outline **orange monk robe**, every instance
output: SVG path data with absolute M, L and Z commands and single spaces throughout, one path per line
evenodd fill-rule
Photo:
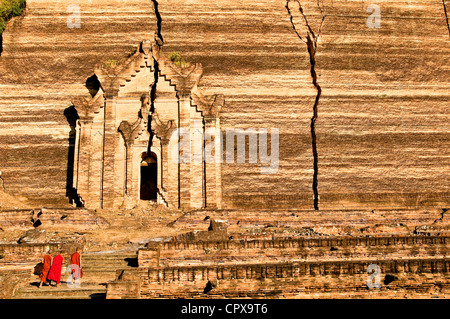
M 39 276 L 42 282 L 47 283 L 47 278 L 50 268 L 51 268 L 52 258 L 49 254 L 45 255 L 43 259 L 44 259 L 43 265 L 42 272 Z
M 58 284 L 60 283 L 61 275 L 61 270 L 63 261 L 63 257 L 60 255 L 58 255 L 53 258 L 53 262 L 48 275 L 48 280 L 52 280 L 56 282 Z
M 81 269 L 81 255 L 77 252 L 76 252 L 71 255 L 70 265 L 76 265 L 79 267 L 73 266 L 71 266 L 72 268 L 73 279 L 77 279 L 81 278 L 82 274 Z

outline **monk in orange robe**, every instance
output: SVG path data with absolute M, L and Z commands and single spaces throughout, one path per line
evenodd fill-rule
M 48 275 L 48 280 L 51 280 L 56 282 L 56 286 L 59 287 L 59 285 L 61 277 L 61 271 L 63 260 L 63 258 L 60 251 L 60 253 L 58 255 L 53 258 L 53 262 Z
M 76 249 L 76 252 L 71 255 L 70 266 L 71 264 L 72 274 L 72 281 L 79 279 L 82 277 L 81 258 L 81 254 L 79 253 L 80 249 L 78 246 Z
M 50 268 L 51 268 L 52 260 L 51 252 L 49 250 L 46 255 L 43 257 L 42 261 L 43 265 L 42 272 L 39 277 L 40 277 L 41 282 L 40 283 L 39 288 L 41 287 L 43 283 L 47 283 L 47 278 Z

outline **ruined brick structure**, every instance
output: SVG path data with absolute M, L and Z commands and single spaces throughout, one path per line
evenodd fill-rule
M 25 13 L 8 21 L 0 62 L 0 167 L 4 184 L 0 186 L 0 298 L 449 298 L 450 288 L 450 229 L 449 108 L 450 94 L 448 1 L 426 0 L 414 2 L 395 0 L 366 1 L 264 0 L 249 3 L 238 0 L 191 1 L 93 0 L 79 2 L 80 28 L 69 27 L 73 6 L 65 1 L 28 0 Z M 37 289 L 31 271 L 48 250 L 64 250 L 67 255 L 82 243 L 84 281 L 81 289 L 44 287 Z M 277 154 L 277 171 L 263 175 L 262 145 L 251 142 L 251 132 L 276 129 L 277 148 L 270 147 L 270 154 Z M 239 155 L 239 148 L 218 135 L 246 130 L 236 141 L 244 152 L 243 161 L 228 161 L 228 147 Z M 380 9 L 381 27 L 371 27 L 373 4 Z M 297 34 L 304 26 L 310 41 L 306 47 Z M 192 64 L 173 59 L 174 52 Z M 370 287 L 374 278 L 381 282 L 379 287 Z M 332 2 L 324 11 L 319 4 Z M 259 154 L 253 161 L 248 153 Z
M 349 298 L 382 298 L 412 296 L 431 296 L 436 288 L 441 296 L 447 294 L 449 290 L 448 278 L 450 263 L 446 254 L 449 236 L 418 237 L 412 236 L 370 236 L 363 238 L 342 238 L 263 240 L 176 242 L 153 243 L 138 251 L 139 267 L 134 269 L 121 269 L 116 271 L 116 280 L 108 283 L 107 298 L 235 298 L 240 297 L 263 298 L 318 298 L 331 296 Z M 377 264 L 384 278 L 381 288 L 370 291 L 367 286 L 367 269 L 370 264 Z
M 104 208 L 131 207 L 141 200 L 153 200 L 160 204 L 176 208 L 185 207 L 190 208 L 221 207 L 221 162 L 216 155 L 220 155 L 220 139 L 215 139 L 215 132 L 220 132 L 219 113 L 224 103 L 224 96 L 204 96 L 197 86 L 202 75 L 202 64 L 184 65 L 179 66 L 160 53 L 160 42 L 143 41 L 136 52 L 120 68 L 103 65 L 96 66 L 95 74 L 100 83 L 100 89 L 89 102 L 80 97 L 73 102 L 79 117 L 76 127 L 74 174 L 74 186 L 83 204 L 89 208 Z M 208 161 L 202 154 L 207 150 L 212 159 Z

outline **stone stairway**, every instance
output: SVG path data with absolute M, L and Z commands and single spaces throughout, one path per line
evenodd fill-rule
M 39 278 L 35 275 L 30 275 L 29 280 L 22 287 L 18 288 L 14 295 L 14 299 L 90 299 L 99 298 L 101 299 L 106 297 L 106 285 L 108 281 L 115 279 L 116 269 L 132 268 L 137 264 L 136 253 L 131 251 L 95 252 L 84 253 L 82 256 L 83 278 L 79 287 L 72 286 L 66 282 L 69 275 L 66 271 L 68 265 L 67 260 L 63 265 L 60 288 L 45 286 L 38 288 Z

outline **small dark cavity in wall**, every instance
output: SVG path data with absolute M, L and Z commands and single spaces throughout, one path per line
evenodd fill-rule
M 91 96 L 93 97 L 96 95 L 100 88 L 100 83 L 96 75 L 95 74 L 87 78 L 85 85 L 87 89 L 88 89 Z
M 125 258 L 124 261 L 126 261 L 128 263 L 127 266 L 132 267 L 137 267 L 139 266 L 138 259 L 137 257 L 132 257 L 134 258 Z
M 36 228 L 42 225 L 42 221 L 41 223 L 40 219 L 36 219 L 38 220 L 33 221 L 33 227 Z
M 385 276 L 384 283 L 386 285 L 387 285 L 391 283 L 396 280 L 398 280 L 398 277 L 388 274 Z
M 217 282 L 213 280 L 214 281 L 208 281 L 204 289 L 204 294 L 206 294 L 210 292 L 212 290 L 217 287 Z

